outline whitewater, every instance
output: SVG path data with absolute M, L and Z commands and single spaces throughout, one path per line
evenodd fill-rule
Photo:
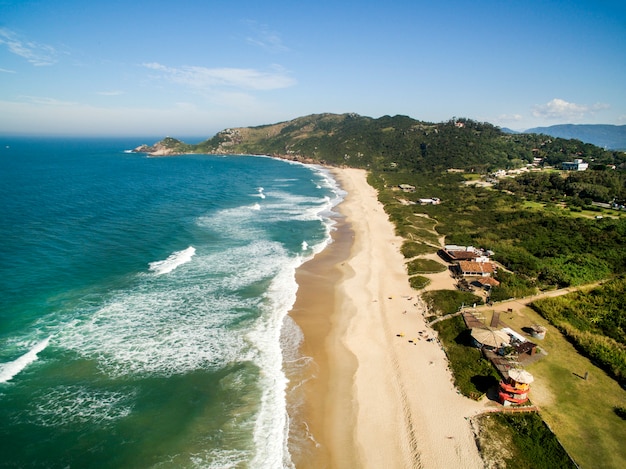
M 1 144 L 0 202 L 6 211 L 0 223 L 0 292 L 0 452 L 6 465 L 20 467 L 199 467 L 208 468 L 253 467 L 275 468 L 293 467 L 288 447 L 290 410 L 286 398 L 285 358 L 296 362 L 301 333 L 287 315 L 296 297 L 295 269 L 329 244 L 335 208 L 344 195 L 328 172 L 321 168 L 285 162 L 266 157 L 193 155 L 158 159 L 124 151 L 144 141 L 140 139 L 5 139 Z

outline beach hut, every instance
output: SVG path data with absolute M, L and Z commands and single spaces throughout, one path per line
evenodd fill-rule
M 530 389 L 530 384 L 535 380 L 531 373 L 521 368 L 516 368 L 508 371 L 507 375 L 499 384 L 499 400 L 503 405 L 522 404 L 528 400 L 528 396 Z
M 494 348 L 498 348 L 504 345 L 508 345 L 510 342 L 510 337 L 506 333 L 499 330 L 494 330 L 486 328 L 473 328 L 471 331 L 471 336 L 479 346 L 484 346 Z

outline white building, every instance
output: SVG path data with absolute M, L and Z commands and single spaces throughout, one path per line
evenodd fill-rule
M 589 164 L 582 161 L 584 160 L 580 159 L 576 159 L 572 162 L 563 162 L 562 164 L 562 168 L 563 170 L 584 171 L 588 169 Z

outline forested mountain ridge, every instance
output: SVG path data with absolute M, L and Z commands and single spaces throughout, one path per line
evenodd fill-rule
M 535 133 L 548 135 L 568 139 L 576 139 L 599 146 L 604 148 L 618 150 L 626 150 L 626 125 L 585 124 L 562 124 L 546 127 L 538 127 L 525 130 L 524 133 Z
M 192 153 L 227 154 L 261 154 L 303 161 L 374 169 L 425 170 L 438 170 L 457 168 L 477 172 L 520 167 L 532 162 L 536 158 L 541 158 L 545 164 L 554 165 L 577 158 L 582 158 L 590 162 L 619 165 L 626 162 L 626 154 L 606 150 L 575 140 L 568 140 L 533 134 L 507 134 L 491 124 L 464 119 L 454 119 L 440 123 L 422 122 L 406 116 L 387 116 L 373 118 L 351 114 L 314 114 L 275 124 L 252 127 L 225 129 L 207 140 L 195 145 L 190 145 L 169 137 L 155 145 L 138 147 L 137 151 L 161 154 Z

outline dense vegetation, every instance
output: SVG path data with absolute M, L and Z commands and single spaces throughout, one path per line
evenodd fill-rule
M 354 114 L 321 114 L 302 117 L 286 122 L 256 127 L 227 129 L 196 145 L 188 145 L 180 142 L 180 152 L 281 155 L 291 157 L 304 157 L 331 164 L 367 168 L 378 170 L 393 168 L 400 171 L 440 171 L 449 168 L 459 168 L 480 173 L 502 168 L 514 168 L 533 162 L 534 158 L 543 158 L 546 164 L 552 165 L 571 160 L 574 156 L 593 160 L 600 164 L 620 164 L 626 162 L 626 156 L 620 152 L 606 151 L 591 144 L 534 134 L 507 134 L 491 124 L 462 119 L 454 119 L 441 123 L 422 122 L 406 116 L 385 116 L 375 119 Z
M 489 389 L 497 384 L 500 378 L 497 372 L 490 362 L 483 357 L 481 351 L 472 345 L 471 335 L 460 315 L 432 325 L 438 331 L 438 336 L 444 346 L 453 374 L 456 386 L 462 394 L 473 399 L 480 399 Z
M 480 436 L 479 440 L 482 451 L 490 460 L 496 462 L 498 467 L 505 467 L 509 469 L 524 469 L 529 468 L 538 469 L 571 468 L 577 467 L 564 450 L 556 438 L 536 412 L 520 414 L 487 414 L 480 417 Z
M 476 304 L 478 305 L 483 304 L 483 300 L 479 297 L 469 292 L 453 290 L 434 290 L 422 294 L 423 299 L 427 305 L 430 313 L 434 316 L 443 316 L 458 312 L 464 306 Z
M 493 300 L 529 295 L 545 289 L 578 285 L 595 281 L 626 271 L 626 217 L 607 217 L 601 219 L 577 216 L 561 208 L 530 205 L 523 195 L 465 184 L 464 174 L 443 172 L 438 174 L 389 171 L 378 171 L 371 179 L 392 221 L 396 223 L 400 234 L 407 232 L 406 221 L 412 221 L 417 213 L 425 213 L 437 222 L 436 231 L 446 236 L 446 243 L 453 244 L 481 246 L 495 251 L 494 259 L 516 274 L 511 275 L 502 269 L 496 277 L 503 283 L 493 291 Z M 398 197 L 415 203 L 422 197 L 439 197 L 443 202 L 439 205 L 409 205 L 398 203 Z M 417 187 L 414 193 L 399 193 L 393 189 L 404 182 Z M 419 251 L 416 241 L 410 241 L 405 250 L 412 254 Z
M 576 292 L 556 298 L 547 298 L 536 301 L 532 305 L 539 313 L 560 329 L 563 334 L 584 354 L 592 359 L 618 381 L 622 386 L 626 388 L 626 316 L 623 312 L 626 308 L 626 277 L 620 277 L 609 282 L 586 293 Z
M 567 172 L 559 171 L 549 172 L 536 172 L 526 173 L 513 178 L 503 178 L 498 185 L 498 189 L 507 190 L 525 198 L 542 202 L 563 203 L 575 206 L 589 205 L 593 202 L 612 203 L 623 205 L 626 201 L 626 173 L 619 171 L 607 171 L 605 167 L 597 166 L 597 169 L 589 171 Z

